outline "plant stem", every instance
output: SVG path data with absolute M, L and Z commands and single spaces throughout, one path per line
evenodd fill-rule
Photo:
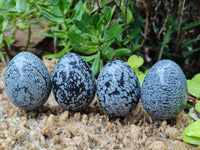
M 178 31 L 176 39 L 176 49 L 175 54 L 177 54 L 178 48 L 178 42 L 180 33 L 181 27 L 183 16 L 183 14 L 185 6 L 185 0 L 183 0 L 182 8 L 181 11 L 181 15 L 179 25 Z
M 10 47 L 9 46 L 3 38 L 3 42 L 5 45 L 5 51 L 9 59 L 13 58 L 12 57 L 11 53 L 10 52 Z
M 98 0 L 97 1 L 98 8 L 100 12 L 104 19 L 105 23 L 107 22 L 105 17 L 104 16 L 103 12 L 101 10 L 100 4 Z
M 131 45 L 133 48 L 133 43 L 131 39 L 130 34 L 128 29 L 127 18 L 127 11 L 128 7 L 127 9 L 128 5 L 128 2 L 129 0 L 126 1 L 125 12 L 125 21 L 126 25 L 125 25 L 128 38 L 129 38 Z
M 158 34 L 158 39 L 160 39 L 160 36 L 163 31 L 163 30 L 167 23 L 169 16 L 170 10 L 169 6 L 169 2 L 166 0 L 165 1 L 167 5 L 167 16 L 163 25 Z
M 59 38 L 55 37 L 53 39 L 54 52 L 55 55 L 57 52 L 57 39 Z M 60 25 L 59 24 L 55 27 L 58 29 Z
M 145 0 L 142 0 L 145 10 L 146 16 L 146 20 L 145 29 L 144 33 L 145 32 L 143 41 L 142 42 L 140 46 L 137 51 L 137 53 L 138 55 L 140 50 L 144 44 L 145 41 L 147 37 L 148 28 L 149 20 L 148 18 L 149 16 L 148 6 Z
M 31 25 L 29 23 L 28 32 L 28 37 L 25 47 L 24 51 L 27 51 L 28 48 L 30 43 L 32 31 L 31 30 Z

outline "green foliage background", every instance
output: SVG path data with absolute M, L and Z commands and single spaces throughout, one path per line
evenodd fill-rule
M 40 23 L 44 19 L 49 21 L 48 25 L 44 25 L 49 28 L 51 32 L 40 32 L 41 34 L 54 39 L 55 54 L 45 55 L 44 58 L 59 58 L 66 53 L 71 52 L 79 53 L 91 66 L 94 75 L 97 75 L 106 62 L 116 59 L 121 59 L 125 61 L 132 55 L 135 54 L 142 56 L 145 61 L 144 69 L 153 64 L 159 59 L 168 58 L 176 61 L 183 69 L 187 77 L 191 78 L 198 71 L 194 67 L 199 60 L 200 51 L 199 44 L 200 37 L 199 32 L 200 20 L 199 3 L 197 0 L 191 1 L 172 1 L 148 1 L 142 0 L 138 1 L 124 0 L 107 0 L 95 1 L 73 0 L 1 0 L 0 5 L 0 57 L 5 64 L 13 57 L 11 51 L 10 46 L 15 41 L 15 37 L 17 30 L 29 30 L 29 36 L 24 51 L 28 48 L 31 36 L 34 32 L 31 32 L 31 25 Z M 11 30 L 10 36 L 6 37 L 4 33 Z M 151 60 L 149 62 L 145 59 L 147 54 Z

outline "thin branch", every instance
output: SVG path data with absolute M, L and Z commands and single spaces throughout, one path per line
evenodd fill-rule
M 119 7 L 120 9 L 122 2 L 122 0 L 120 0 Z
M 145 31 L 143 32 L 145 32 L 143 41 L 142 42 L 138 50 L 137 49 L 137 54 L 139 54 L 139 52 L 142 47 L 143 46 L 146 39 L 147 38 L 148 30 L 149 19 L 148 16 L 149 18 L 148 6 L 145 0 L 142 0 L 145 10 L 146 18 Z
M 180 19 L 178 31 L 176 39 L 176 52 L 174 53 L 177 53 L 178 44 L 178 40 L 180 35 L 181 26 L 183 17 L 183 14 L 185 6 L 185 0 L 183 0 L 182 8 L 181 12 L 181 16 Z
M 197 103 L 197 100 L 200 100 L 189 93 L 188 94 L 187 101 L 192 103 L 195 104 Z
M 53 40 L 54 53 L 55 55 L 58 51 L 57 47 L 58 39 L 57 37 L 54 37 Z M 55 27 L 58 29 L 59 29 L 60 25 L 59 24 Z
M 4 66 L 7 66 L 8 65 L 10 60 L 7 54 L 2 52 L 1 61 L 3 62 Z
M 127 35 L 128 37 L 132 46 L 133 46 L 133 42 L 132 42 L 128 28 L 127 19 L 127 14 L 128 4 L 128 0 L 126 1 L 125 12 L 125 20 L 126 26 L 125 24 Z
M 163 25 L 158 34 L 158 39 L 160 39 L 160 36 L 163 31 L 165 26 L 166 26 L 169 16 L 170 10 L 169 6 L 169 2 L 166 0 L 165 1 L 167 5 L 167 16 Z
M 106 24 L 107 21 L 101 9 L 99 1 L 97 0 L 98 9 L 103 17 Z
M 28 37 L 25 47 L 24 51 L 27 51 L 28 48 L 30 43 L 32 31 L 31 30 L 31 25 L 29 23 L 28 32 Z
M 5 40 L 4 38 L 3 41 L 3 42 L 5 46 L 5 51 L 7 55 L 9 58 L 10 60 L 12 57 L 12 55 L 10 51 L 11 51 L 10 48 L 10 47 Z

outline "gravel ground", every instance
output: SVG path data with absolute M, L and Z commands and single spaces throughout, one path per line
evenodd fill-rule
M 162 150 L 168 149 L 175 150 L 173 149 L 182 150 L 186 149 L 190 150 L 195 149 L 200 149 L 200 146 L 194 146 L 183 142 L 181 134 L 185 127 L 191 123 L 192 121 L 184 111 L 180 115 L 173 119 L 169 120 L 156 120 L 147 114 L 147 113 L 143 108 L 140 101 L 136 109 L 129 115 L 122 118 L 116 117 L 117 118 L 110 117 L 103 112 L 99 106 L 96 96 L 89 107 L 81 112 L 70 112 L 62 109 L 56 102 L 52 94 L 50 96 L 48 100 L 43 107 L 36 111 L 27 111 L 21 110 L 13 105 L 7 98 L 4 88 L 4 75 L 5 69 L 0 69 L 0 150 L 6 149 L 7 150 L 11 149 L 15 150 L 26 149 L 36 150 L 39 149 L 48 150 L 52 149 L 56 150 L 71 149 L 79 150 L 82 149 L 86 150 L 91 149 L 129 149 Z M 51 74 L 56 61 L 56 60 L 51 61 L 45 60 L 45 63 Z

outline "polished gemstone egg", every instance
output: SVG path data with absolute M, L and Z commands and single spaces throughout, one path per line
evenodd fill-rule
M 173 118 L 179 114 L 184 108 L 187 100 L 187 96 L 188 92 L 186 79 L 184 74 L 181 68 L 174 62 L 170 60 L 161 60 L 152 66 L 152 67 L 147 74 L 142 84 L 141 93 L 141 101 L 146 111 L 155 118 L 160 119 L 166 119 Z
M 139 81 L 134 71 L 129 65 L 122 61 L 118 60 L 114 60 L 106 64 L 104 68 L 101 71 L 98 78 L 97 83 L 97 94 L 100 106 L 110 115 L 113 116 L 124 116 L 130 113 L 136 106 L 139 100 L 140 96 L 140 86 Z
M 95 79 L 89 66 L 85 61 L 83 58 L 76 54 L 72 53 L 68 53 L 61 57 L 59 61 L 57 63 L 53 71 L 52 78 L 52 87 L 55 98 L 59 105 L 65 109 L 73 111 L 78 111 L 87 107 L 92 101 L 94 97 L 96 90 L 96 86 Z
M 39 57 L 29 52 L 22 52 L 18 54 L 10 61 L 10 62 L 6 70 L 5 79 L 5 89 L 8 97 L 13 104 L 22 109 L 27 110 L 33 110 L 37 109 L 43 105 L 47 100 L 51 91 L 51 81 L 49 73 L 46 67 Z

